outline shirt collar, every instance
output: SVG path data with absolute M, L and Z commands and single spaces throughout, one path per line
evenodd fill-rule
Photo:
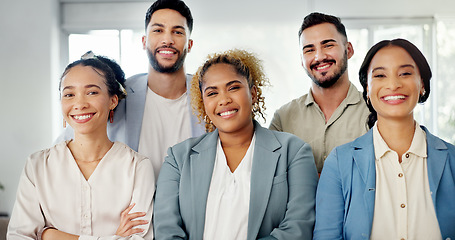
M 415 120 L 415 130 L 413 138 L 410 147 L 406 153 L 410 153 L 422 158 L 427 157 L 427 153 L 426 134 L 423 129 L 421 129 L 419 124 Z M 377 121 L 373 127 L 373 140 L 375 155 L 376 160 L 378 160 L 384 156 L 387 152 L 392 151 L 383 139 L 379 132 L 377 128 Z
M 363 99 L 362 98 L 360 91 L 359 93 L 358 91 L 354 84 L 350 83 L 350 84 L 346 98 L 343 101 L 340 105 L 343 104 L 348 105 L 352 104 L 356 104 Z M 314 103 L 316 104 L 310 87 L 308 94 L 308 96 L 305 101 L 305 105 L 307 106 Z

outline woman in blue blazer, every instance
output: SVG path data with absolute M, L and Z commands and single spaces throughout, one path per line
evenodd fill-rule
M 371 112 L 368 124 L 371 129 L 368 133 L 347 144 L 335 148 L 326 160 L 317 189 L 316 208 L 316 221 L 313 239 L 455 239 L 455 147 L 434 136 L 424 127 L 417 124 L 413 116 L 413 111 L 417 103 L 423 103 L 429 97 L 431 71 L 423 54 L 409 41 L 402 39 L 382 41 L 373 46 L 367 54 L 359 72 L 360 80 L 364 90 L 363 95 Z
M 264 104 L 261 88 L 267 82 L 258 59 L 250 53 L 240 50 L 233 50 L 218 54 L 213 54 L 199 69 L 192 82 L 192 104 L 200 119 L 205 122 L 208 133 L 200 137 L 189 139 L 170 148 L 159 175 L 155 200 L 154 227 L 156 239 L 311 239 L 314 222 L 314 202 L 318 177 L 310 146 L 293 135 L 269 130 L 262 127 L 254 120 L 254 116 L 262 116 Z

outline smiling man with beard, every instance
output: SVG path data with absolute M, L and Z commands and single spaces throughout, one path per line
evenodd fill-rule
M 338 17 L 315 12 L 306 16 L 299 31 L 299 35 L 302 65 L 308 75 L 312 80 L 312 85 L 308 93 L 286 104 L 276 111 L 269 128 L 273 130 L 288 132 L 296 135 L 311 145 L 319 174 L 320 173 L 325 159 L 334 147 L 351 141 L 367 132 L 367 127 L 366 123 L 369 112 L 361 94 L 349 80 L 347 69 L 347 63 L 354 53 L 353 45 L 348 41 L 345 28 Z
M 198 120 L 191 112 L 190 99 L 187 91 L 192 75 L 185 75 L 184 62 L 187 54 L 193 46 L 193 41 L 190 37 L 193 26 L 193 19 L 189 8 L 182 0 L 158 0 L 151 5 L 146 14 L 145 21 L 145 34 L 142 39 L 143 47 L 149 59 L 148 73 L 136 74 L 125 81 L 127 98 L 119 103 L 112 122 L 108 124 L 108 136 L 111 141 L 119 141 L 125 143 L 134 150 L 148 157 L 151 161 L 157 178 L 166 153 L 167 148 L 190 137 L 199 136 L 205 132 L 204 126 L 198 124 Z M 57 141 L 64 139 L 71 139 L 73 134 L 72 130 L 69 126 Z

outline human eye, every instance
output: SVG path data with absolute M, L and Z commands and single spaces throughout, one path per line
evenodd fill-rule
M 217 92 L 215 91 L 208 91 L 210 92 L 206 92 L 206 96 L 209 97 L 211 97 L 216 96 Z
M 74 96 L 74 94 L 70 93 L 63 93 L 62 96 L 64 98 L 69 98 Z
M 310 53 L 314 51 L 314 49 L 310 49 L 308 48 L 309 49 L 304 49 L 303 53 L 305 54 Z
M 326 48 L 330 48 L 334 46 L 334 44 L 332 43 L 328 43 L 323 46 Z
M 158 28 L 156 28 L 152 30 L 152 32 L 157 33 L 163 32 L 162 31 L 162 30 Z
M 234 85 L 230 86 L 229 90 L 232 91 L 237 90 L 241 88 L 241 86 L 237 85 Z
M 176 34 L 179 35 L 184 35 L 184 32 L 182 31 L 177 31 L 179 30 L 173 32 Z
M 87 95 L 95 95 L 99 94 L 99 92 L 95 90 L 90 90 L 92 91 L 88 91 Z

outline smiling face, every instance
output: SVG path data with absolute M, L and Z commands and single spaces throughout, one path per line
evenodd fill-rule
M 218 129 L 220 134 L 229 133 L 236 133 L 244 131 L 248 131 L 253 129 L 252 106 L 256 100 L 257 92 L 255 85 L 250 89 L 247 79 L 237 73 L 234 67 L 228 64 L 218 63 L 210 67 L 205 74 L 203 78 L 202 91 L 202 98 L 206 114 Z
M 378 121 L 383 121 L 388 119 L 403 120 L 413 120 L 413 111 L 418 101 L 419 97 L 424 91 L 423 81 L 422 81 L 419 70 L 415 62 L 408 52 L 402 48 L 397 46 L 389 46 L 383 48 L 376 53 L 371 62 L 367 72 L 368 76 L 367 96 L 370 100 L 373 107 L 376 111 L 378 116 Z
M 190 52 L 192 45 L 192 41 L 190 38 L 190 32 L 187 25 L 187 20 L 177 11 L 169 9 L 161 9 L 154 12 L 146 29 L 147 35 L 142 37 L 143 47 L 147 52 L 150 64 L 155 71 L 163 73 L 172 73 L 182 69 L 187 52 Z
M 117 95 L 109 96 L 108 89 L 104 77 L 90 66 L 77 65 L 70 69 L 62 79 L 61 92 L 61 103 L 64 120 L 73 128 L 76 136 L 80 134 L 106 134 L 107 121 L 110 110 L 115 108 L 118 103 L 118 99 Z
M 344 36 L 338 32 L 335 26 L 330 23 L 323 23 L 304 29 L 300 37 L 300 46 L 302 50 L 301 54 L 302 64 L 308 75 L 318 87 L 328 88 L 334 85 L 339 79 L 343 77 L 347 80 L 347 60 L 352 57 L 354 52 L 351 44 L 347 42 Z

